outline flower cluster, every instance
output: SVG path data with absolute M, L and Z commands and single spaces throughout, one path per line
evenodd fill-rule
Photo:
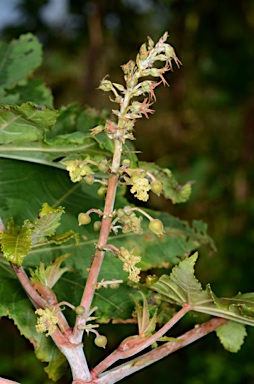
M 165 33 L 156 45 L 150 37 L 148 37 L 148 44 L 144 43 L 141 47 L 135 62 L 132 60 L 122 66 L 126 88 L 121 84 L 112 82 L 105 77 L 98 88 L 106 92 L 111 92 L 115 95 L 113 101 L 120 105 L 120 109 L 111 111 L 118 117 L 118 123 L 111 121 L 107 121 L 104 130 L 108 137 L 114 140 L 117 139 L 124 143 L 126 139 L 134 140 L 133 131 L 135 120 L 142 117 L 144 115 L 147 119 L 154 111 L 150 107 L 156 99 L 154 90 L 161 82 L 165 85 L 168 85 L 164 77 L 164 73 L 172 69 L 172 59 L 179 68 L 181 62 L 177 57 L 172 46 L 166 43 L 168 33 Z M 148 76 L 160 78 L 160 81 L 146 80 L 141 79 Z M 154 66 L 156 61 L 165 62 L 164 66 L 160 68 Z M 144 101 L 131 100 L 142 95 L 145 96 Z M 94 134 L 101 131 L 101 126 L 92 132 Z
M 131 231 L 136 234 L 142 234 L 143 232 L 141 225 L 142 220 L 142 216 L 136 216 L 136 215 L 130 207 L 127 206 L 122 209 L 118 209 L 117 212 L 117 220 L 122 226 L 121 228 L 123 233 L 127 233 Z
M 130 188 L 131 193 L 133 193 L 135 197 L 142 201 L 148 201 L 149 197 L 149 192 L 151 188 L 150 182 L 149 181 L 146 177 L 146 171 L 142 169 L 134 169 L 136 170 L 131 170 L 128 172 L 129 176 L 124 176 L 124 179 L 127 185 L 132 185 L 131 190 Z
M 65 161 L 64 163 L 66 166 L 66 168 L 69 172 L 70 177 L 73 183 L 74 182 L 78 182 L 82 180 L 84 176 L 91 175 L 94 173 L 89 165 L 87 165 L 87 161 L 85 160 L 71 160 L 69 161 Z
M 54 308 L 52 311 L 49 307 L 44 309 L 39 308 L 34 312 L 40 316 L 37 319 L 36 331 L 39 333 L 47 332 L 46 335 L 47 336 L 51 335 L 57 328 L 58 319 L 55 315 L 57 309 Z
M 117 255 L 122 262 L 123 260 L 123 270 L 129 273 L 129 274 L 128 278 L 134 282 L 139 282 L 140 278 L 139 274 L 141 270 L 141 269 L 135 266 L 135 265 L 141 261 L 141 257 L 139 256 L 133 255 L 133 250 L 129 251 L 125 248 L 121 246 Z

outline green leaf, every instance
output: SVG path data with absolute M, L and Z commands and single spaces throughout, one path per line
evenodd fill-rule
M 26 103 L 20 107 L 10 106 L 4 106 L 0 107 L 0 127 L 2 131 L 0 134 L 0 157 L 23 160 L 65 169 L 64 165 L 59 162 L 64 158 L 83 158 L 88 156 L 95 161 L 99 161 L 112 155 L 96 139 L 91 137 L 90 130 L 99 123 L 104 121 L 104 117 L 94 110 L 86 107 L 82 109 L 75 104 L 60 109 L 60 114 L 56 111 L 29 103 Z M 42 125 L 38 118 L 35 122 L 33 116 L 29 118 L 24 112 L 26 105 L 33 107 L 32 112 L 38 112 L 36 117 L 42 116 Z M 54 130 L 49 130 L 54 124 Z M 50 112 L 52 116 L 49 116 Z
M 252 292 L 243 294 L 239 293 L 235 296 L 231 298 L 218 298 L 211 289 L 210 285 L 208 283 L 207 288 L 207 290 L 210 294 L 214 302 L 218 308 L 224 310 L 228 310 L 235 314 L 237 316 L 241 316 L 252 319 L 254 318 L 254 293 Z
M 47 241 L 47 237 L 54 235 L 56 231 L 60 224 L 61 217 L 64 211 L 63 207 L 54 208 L 50 207 L 47 203 L 44 203 L 41 210 L 40 210 L 38 218 L 33 221 L 27 220 L 25 224 L 31 231 L 31 240 L 33 245 Z
M 0 103 L 7 104 L 21 104 L 25 103 L 29 101 L 34 103 L 38 105 L 43 105 L 51 107 L 53 106 L 53 99 L 51 91 L 47 88 L 43 82 L 39 80 L 27 80 L 29 81 L 24 80 L 14 87 L 9 90 L 7 94 L 2 95 L 0 94 Z
M 21 81 L 25 79 L 41 64 L 42 58 L 42 47 L 38 40 L 35 36 L 30 33 L 22 35 L 18 39 L 12 40 L 10 44 L 7 44 L 3 42 L 0 42 L 0 90 L 12 87 Z
M 216 329 L 216 334 L 220 340 L 221 343 L 225 349 L 231 352 L 235 353 L 239 351 L 244 341 L 245 336 L 247 336 L 246 330 L 244 325 L 233 321 L 228 321 L 228 322 Z
M 145 169 L 151 173 L 155 178 L 163 184 L 163 189 L 162 193 L 166 198 L 171 200 L 173 204 L 186 202 L 189 198 L 191 194 L 191 183 L 189 182 L 183 185 L 180 185 L 175 178 L 172 173 L 169 169 L 162 169 L 157 165 L 153 163 L 143 162 L 139 162 L 140 167 Z
M 159 280 L 152 285 L 151 288 L 156 291 L 163 295 L 169 303 L 175 303 L 179 305 L 186 303 L 192 305 L 196 303 L 206 301 L 210 299 L 210 298 L 206 291 L 203 290 L 201 285 L 194 275 L 194 266 L 197 260 L 198 256 L 197 251 L 194 255 L 186 259 L 173 268 L 170 276 L 166 275 L 162 275 Z
M 20 266 L 27 255 L 32 245 L 31 240 L 31 230 L 23 226 L 22 228 L 14 226 L 14 222 L 12 218 L 7 225 L 6 231 L 1 233 L 0 239 L 3 253 L 5 258 L 9 261 Z
M 93 224 L 98 218 L 96 214 L 92 214 L 92 223 L 87 226 L 79 226 L 77 218 L 80 211 L 85 211 L 93 207 L 103 209 L 104 200 L 97 195 L 97 185 L 89 186 L 83 182 L 74 184 L 70 181 L 66 171 L 59 169 L 26 162 L 4 159 L 0 159 L 1 175 L 0 206 L 0 215 L 5 224 L 11 215 L 20 226 L 26 218 L 33 222 L 37 216 L 42 204 L 46 201 L 52 208 L 60 205 L 65 207 L 65 213 L 61 219 L 61 226 L 57 229 L 67 233 L 71 227 L 79 236 L 80 240 L 77 245 L 63 243 L 58 246 L 51 244 L 31 249 L 23 266 L 32 268 L 38 266 L 42 260 L 46 267 L 57 257 L 67 253 L 71 254 L 68 260 L 68 265 L 73 269 L 72 273 L 66 273 L 58 282 L 55 287 L 58 300 L 66 300 L 78 306 L 87 275 L 87 269 L 90 265 L 98 233 L 93 231 Z M 163 221 L 166 234 L 160 238 L 151 232 L 148 228 L 148 220 L 143 219 L 144 229 L 144 235 L 126 234 L 119 233 L 115 236 L 112 232 L 108 241 L 118 247 L 123 246 L 129 250 L 136 249 L 143 259 L 139 266 L 145 271 L 156 267 L 163 268 L 170 268 L 180 260 L 202 244 L 210 244 L 210 238 L 196 224 L 192 226 L 165 213 L 159 214 L 150 210 L 149 213 Z M 121 284 L 119 288 L 114 290 L 110 288 L 97 290 L 93 305 L 99 306 L 96 316 L 101 316 L 99 322 L 107 321 L 111 318 L 118 319 L 126 319 L 132 317 L 133 307 L 133 302 L 128 293 L 135 293 L 135 288 Z M 110 253 L 106 253 L 99 280 L 103 279 L 108 280 L 117 279 L 128 282 L 128 273 L 123 270 L 123 263 Z M 121 208 L 129 204 L 120 193 L 116 200 L 116 209 Z M 57 235 L 49 237 L 48 241 L 53 240 Z
M 52 128 L 56 120 L 57 115 L 57 111 L 47 107 L 41 107 L 29 102 L 28 102 L 19 106 L 10 106 L 0 105 L 0 144 L 6 144 L 13 143 L 20 144 L 22 143 L 43 140 L 45 134 L 47 130 Z
M 206 290 L 203 290 L 201 285 L 194 275 L 194 266 L 197 259 L 197 253 L 192 256 L 185 260 L 184 260 L 174 267 L 170 275 L 162 275 L 150 288 L 161 294 L 163 299 L 168 302 L 180 305 L 187 303 L 191 305 L 191 309 L 195 311 L 208 314 L 214 316 L 221 317 L 241 323 L 254 326 L 254 293 L 239 294 L 232 298 L 217 298 L 208 285 Z

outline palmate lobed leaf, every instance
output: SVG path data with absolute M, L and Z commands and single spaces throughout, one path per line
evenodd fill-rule
M 254 325 L 254 293 L 239 294 L 232 298 L 217 298 L 208 285 L 206 290 L 203 290 L 201 285 L 194 275 L 194 268 L 197 258 L 197 252 L 194 255 L 182 261 L 178 265 L 174 267 L 170 275 L 162 275 L 159 280 L 152 285 L 151 288 L 162 295 L 163 299 L 171 303 L 174 303 L 180 305 L 187 303 L 191 305 L 191 309 L 195 311 L 229 319 L 243 324 Z
M 165 299 L 171 303 L 179 305 L 186 303 L 193 305 L 200 302 L 205 302 L 211 299 L 206 291 L 203 291 L 202 287 L 200 283 L 196 278 L 194 274 L 194 266 L 197 260 L 198 256 L 197 251 L 196 253 L 183 261 L 173 268 L 170 276 L 166 275 L 162 275 L 157 282 L 156 282 L 150 287 L 154 290 L 162 294 Z
M 23 267 L 37 267 L 42 260 L 47 265 L 53 260 L 67 252 L 71 254 L 66 263 L 73 269 L 70 279 L 67 273 L 56 285 L 57 296 L 61 300 L 66 300 L 78 306 L 87 273 L 87 269 L 90 265 L 98 233 L 93 231 L 93 223 L 87 226 L 79 226 L 77 218 L 80 211 L 85 211 L 93 207 L 103 209 L 104 200 L 97 195 L 97 185 L 89 186 L 84 183 L 73 184 L 69 179 L 67 172 L 56 168 L 30 163 L 4 159 L 0 159 L 0 163 L 2 186 L 0 193 L 0 215 L 5 224 L 11 215 L 20 226 L 26 218 L 32 221 L 37 220 L 37 216 L 42 204 L 46 201 L 53 208 L 60 205 L 66 208 L 61 220 L 61 226 L 57 230 L 61 232 L 49 237 L 49 241 L 62 236 L 62 232 L 68 232 L 71 228 L 79 234 L 80 240 L 78 244 L 63 243 L 58 246 L 52 244 L 32 249 L 26 258 Z M 166 235 L 162 237 L 158 237 L 148 229 L 148 221 L 143 220 L 144 228 L 144 235 L 126 234 L 110 234 L 109 242 L 118 247 L 123 246 L 130 250 L 135 248 L 142 258 L 140 266 L 144 271 L 157 267 L 162 268 L 170 268 L 185 256 L 202 244 L 210 244 L 210 239 L 201 223 L 192 226 L 167 214 L 159 214 L 152 211 L 147 211 L 152 215 L 161 219 L 164 223 Z M 134 304 L 128 293 L 135 293 L 135 288 L 121 285 L 117 290 L 103 289 L 97 290 L 94 302 L 99 308 L 98 313 L 101 317 L 99 321 L 107 321 L 111 318 L 121 318 L 125 319 L 131 317 Z M 123 263 L 111 253 L 106 253 L 99 280 L 103 279 L 107 280 L 118 279 L 128 282 L 128 273 L 123 271 Z M 120 193 L 117 197 L 116 208 L 122 207 L 129 204 Z M 97 214 L 91 214 L 92 222 L 98 220 Z

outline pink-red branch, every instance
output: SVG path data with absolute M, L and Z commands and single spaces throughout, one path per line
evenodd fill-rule
M 150 351 L 145 354 L 123 364 L 111 370 L 106 372 L 100 377 L 88 383 L 90 384 L 111 384 L 115 383 L 119 381 L 125 377 L 130 375 L 148 366 L 157 361 L 182 348 L 194 342 L 212 332 L 217 328 L 226 323 L 229 320 L 222 318 L 214 318 L 209 321 L 195 327 L 191 330 L 178 337 L 175 342 L 168 342 L 155 349 Z
M 155 342 L 161 337 L 170 329 L 191 309 L 191 305 L 185 304 L 183 308 L 174 315 L 161 329 L 151 336 L 145 338 L 137 336 L 130 337 L 123 341 L 115 351 L 114 351 L 93 369 L 92 374 L 98 377 L 104 371 L 118 360 L 128 358 L 135 355 L 135 354 L 139 353 L 151 345 Z

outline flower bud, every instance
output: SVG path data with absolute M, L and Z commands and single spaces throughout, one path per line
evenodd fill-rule
M 107 92 L 112 90 L 113 86 L 111 81 L 104 79 L 103 79 L 100 84 L 99 89 L 100 89 Z
M 122 164 L 122 166 L 126 168 L 130 166 L 131 162 L 130 160 L 126 158 L 127 159 L 123 159 Z
M 118 209 L 116 213 L 117 215 L 117 217 L 121 218 L 125 216 L 126 214 L 124 210 L 125 209 L 120 209 L 122 208 Z
M 148 275 L 147 274 L 146 279 L 145 281 L 147 286 L 152 286 L 157 280 L 158 282 L 158 277 L 155 275 Z

